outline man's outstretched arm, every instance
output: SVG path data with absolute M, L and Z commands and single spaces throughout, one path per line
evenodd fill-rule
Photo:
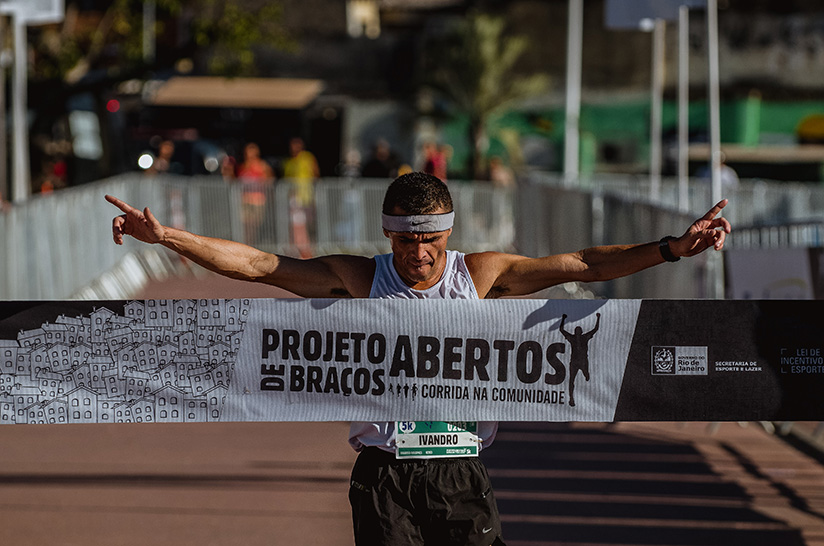
M 266 283 L 283 288 L 301 296 L 322 298 L 341 297 L 368 297 L 375 262 L 365 257 L 341 255 L 302 260 L 271 254 L 237 242 L 197 235 L 186 231 L 162 225 L 147 208 L 141 211 L 117 198 L 107 195 L 105 199 L 125 213 L 114 218 L 112 228 L 115 244 L 122 244 L 125 235 L 150 244 L 160 244 L 212 271 L 231 278 Z
M 527 295 L 555 285 L 567 282 L 589 282 L 610 280 L 632 274 L 665 262 L 658 241 L 649 243 L 629 245 L 612 245 L 588 248 L 577 252 L 534 258 L 492 252 L 467 255 L 467 263 L 480 297 L 493 297 Z M 722 200 L 691 225 L 683 235 L 668 241 L 668 246 L 673 258 L 688 257 L 696 255 L 711 247 L 720 251 L 731 228 L 728 220 L 717 216 L 727 204 L 727 200 Z

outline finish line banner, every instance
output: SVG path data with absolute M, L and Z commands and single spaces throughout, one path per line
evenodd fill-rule
M 824 307 L 817 301 L 612 300 L 316 300 L 217 299 L 124 301 L 0 302 L 0 424 L 71 423 L 259 421 L 417 421 L 824 420 Z

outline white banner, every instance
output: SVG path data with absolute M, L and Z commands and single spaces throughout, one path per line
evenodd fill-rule
M 0 424 L 251 421 L 442 421 L 785 420 L 824 420 L 824 344 L 824 310 L 820 301 L 614 300 L 302 300 L 240 299 L 236 300 L 154 300 L 142 301 L 0 302 Z
M 530 300 L 467 301 L 343 300 L 251 300 L 159 300 L 101 303 L 86 314 L 57 314 L 67 303 L 35 307 L 51 319 L 19 330 L 16 339 L 0 340 L 0 422 L 7 423 L 394 420 L 495 420 L 612 421 L 640 304 L 640 300 L 560 301 Z M 17 327 L 25 313 L 19 312 L 3 322 Z
M 279 301 L 271 306 L 252 299 L 244 337 L 224 412 L 227 420 L 383 420 L 582 420 L 607 421 L 613 418 L 639 305 L 638 301 L 593 301 L 585 308 L 567 301 L 519 300 L 475 301 L 471 302 L 382 300 Z M 595 380 L 588 384 L 580 377 L 574 394 L 569 391 L 570 363 L 585 366 L 590 359 L 599 363 Z M 567 337 L 560 331 L 561 319 L 565 314 L 564 327 Z

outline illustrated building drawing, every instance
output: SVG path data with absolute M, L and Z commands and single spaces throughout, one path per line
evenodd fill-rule
M 88 316 L 58 317 L 54 323 L 44 323 L 35 328 L 19 331 L 16 340 L 0 339 L 0 424 L 155 422 L 192 422 L 219 421 L 248 315 L 249 300 L 200 299 L 196 300 L 151 300 L 126 302 L 123 317 L 105 307 L 95 308 Z

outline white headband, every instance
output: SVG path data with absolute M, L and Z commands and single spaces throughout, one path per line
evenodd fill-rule
M 427 233 L 445 231 L 453 227 L 454 219 L 454 211 L 449 213 L 439 214 L 425 214 L 419 215 L 397 216 L 382 214 L 382 227 L 388 231 L 404 233 L 402 232 Z

